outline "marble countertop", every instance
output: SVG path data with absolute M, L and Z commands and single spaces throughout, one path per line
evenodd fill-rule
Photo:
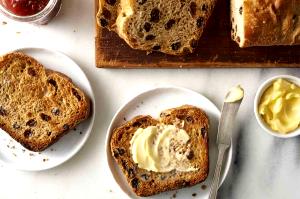
M 65 53 L 75 60 L 84 70 L 91 82 L 94 90 L 97 104 L 96 119 L 92 134 L 83 148 L 77 155 L 67 162 L 60 166 L 50 170 L 39 172 L 29 172 L 17 171 L 0 164 L 0 199 L 28 198 L 33 199 L 42 199 L 119 198 L 125 197 L 117 190 L 106 166 L 104 151 L 104 145 L 107 128 L 116 110 L 125 102 L 139 92 L 150 87 L 168 84 L 189 88 L 203 94 L 221 108 L 223 98 L 227 89 L 237 84 L 241 84 L 245 90 L 246 94 L 239 113 L 238 131 L 234 134 L 233 141 L 234 152 L 232 165 L 229 173 L 220 190 L 218 198 L 233 199 L 263 199 L 267 198 L 278 199 L 300 199 L 300 191 L 297 190 L 300 184 L 300 137 L 289 139 L 279 139 L 266 134 L 259 126 L 254 116 L 253 109 L 254 96 L 259 85 L 266 79 L 275 75 L 288 74 L 300 77 L 300 69 L 179 69 L 169 70 L 157 69 L 141 70 L 137 69 L 129 70 L 97 69 L 94 62 L 94 8 L 93 1 L 74 0 L 63 2 L 63 6 L 59 15 L 49 24 L 45 26 L 35 26 L 27 24 L 15 23 L 0 15 L 0 55 L 15 48 L 28 47 L 39 47 L 56 49 Z M 8 24 L 2 24 L 3 20 Z

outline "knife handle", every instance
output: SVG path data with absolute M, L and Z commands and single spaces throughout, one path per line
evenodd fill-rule
M 221 174 L 222 165 L 224 154 L 226 150 L 228 147 L 228 145 L 220 144 L 218 147 L 218 157 L 217 164 L 215 170 L 215 171 L 211 185 L 210 193 L 209 195 L 209 199 L 216 199 L 217 195 L 217 193 L 219 186 L 220 172 Z

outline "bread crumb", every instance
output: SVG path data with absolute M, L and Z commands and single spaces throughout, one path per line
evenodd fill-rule
M 17 33 L 16 31 L 16 34 L 20 34 L 22 33 L 18 31 Z
M 7 148 L 11 149 L 15 149 L 15 148 L 14 144 L 13 146 L 9 145 L 10 143 L 7 145 Z
M 2 21 L 2 25 L 7 25 L 7 22 L 6 21 Z
M 82 132 L 78 133 L 81 135 L 82 135 Z
M 205 185 L 203 185 L 200 187 L 204 190 L 208 187 Z
M 213 58 L 212 61 L 215 62 L 218 58 L 219 57 L 217 53 Z
M 192 196 L 195 197 L 197 196 L 197 193 L 193 193 Z
M 123 119 L 125 122 L 127 120 L 125 116 Z
M 44 162 L 48 161 L 49 159 L 48 158 L 44 158 L 43 161 Z
M 25 151 L 25 149 L 22 149 L 23 154 Z
M 77 30 L 73 30 L 74 34 L 76 31 Z
M 74 128 L 73 130 L 76 131 L 78 129 Z
M 14 153 L 12 154 L 16 157 L 18 156 Z
M 109 192 L 112 193 L 113 192 L 110 188 Z
M 178 197 L 177 196 L 177 190 L 171 197 L 170 199 Z
M 50 151 L 54 151 L 53 147 L 52 149 L 51 147 Z
M 29 156 L 36 156 L 32 153 L 29 153 Z

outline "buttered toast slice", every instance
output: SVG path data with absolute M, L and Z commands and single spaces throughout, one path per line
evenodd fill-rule
M 88 117 L 90 109 L 90 101 L 86 95 L 76 86 L 72 83 L 71 79 L 60 73 L 46 69 L 34 59 L 22 53 L 16 52 L 5 55 L 0 58 L 0 127 L 5 131 L 13 138 L 20 143 L 26 148 L 33 151 L 42 151 L 54 143 L 76 125 Z
M 138 116 L 127 122 L 114 130 L 110 141 L 112 155 L 118 164 L 124 175 L 126 176 L 128 183 L 134 192 L 139 196 L 148 196 L 171 190 L 194 185 L 205 180 L 208 174 L 209 167 L 208 150 L 208 137 L 209 121 L 207 115 L 200 109 L 196 107 L 188 105 L 186 105 L 172 109 L 162 111 L 160 120 L 156 120 L 150 116 Z M 132 141 L 131 141 L 136 134 L 138 129 L 145 129 L 152 126 L 156 126 L 159 125 L 173 125 L 186 131 L 189 137 L 189 141 L 185 144 L 189 148 L 184 149 L 183 153 L 178 154 L 182 160 L 182 165 L 186 160 L 192 169 L 185 171 L 179 171 L 175 169 L 168 172 L 158 172 L 141 168 L 141 166 L 134 161 L 132 151 Z M 146 152 L 141 154 L 146 157 Z

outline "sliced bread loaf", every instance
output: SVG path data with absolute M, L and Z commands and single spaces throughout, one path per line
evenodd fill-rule
M 90 101 L 84 93 L 76 86 L 72 82 L 68 77 L 60 73 L 46 69 L 34 59 L 22 53 L 15 53 L 6 54 L 0 58 L 0 127 L 9 134 L 9 135 L 28 149 L 34 151 L 42 151 L 57 141 L 61 137 L 80 122 L 88 117 L 90 108 Z
M 149 116 L 138 116 L 119 127 L 114 130 L 111 139 L 111 151 L 113 156 L 127 179 L 128 183 L 134 192 L 139 196 L 149 196 L 166 191 L 194 185 L 205 180 L 208 174 L 209 165 L 208 156 L 208 136 L 209 120 L 205 113 L 200 109 L 193 106 L 185 105 L 180 107 L 163 111 L 159 121 Z M 158 172 L 150 171 L 140 168 L 134 161 L 130 149 L 130 142 L 136 131 L 140 128 L 146 129 L 149 126 L 154 126 L 160 123 L 174 125 L 184 125 L 179 128 L 183 128 L 186 131 L 190 138 L 189 143 L 190 147 L 190 151 L 187 158 L 189 159 L 191 164 L 199 170 L 185 172 L 174 170 L 170 172 Z
M 160 51 L 167 54 L 176 55 L 180 55 L 193 52 L 196 46 L 198 41 L 202 34 L 208 19 L 212 12 L 215 4 L 215 0 L 188 0 L 184 1 L 180 0 L 163 1 L 157 0 L 120 0 L 121 8 L 116 23 L 116 30 L 121 38 L 123 38 L 132 48 L 137 49 L 144 50 L 149 52 L 154 51 Z
M 189 0 L 185 1 L 179 0 L 166 1 L 152 0 L 99 0 L 99 10 L 97 16 L 97 21 L 100 26 L 116 31 L 119 35 L 122 38 L 133 48 L 150 52 L 157 51 L 173 55 L 180 55 L 193 52 L 202 34 L 208 20 L 213 10 L 216 0 Z
M 288 1 L 278 0 L 231 0 L 231 5 L 232 39 L 238 43 L 240 47 L 259 46 L 284 45 L 293 45 L 300 44 L 300 0 L 292 0 Z

